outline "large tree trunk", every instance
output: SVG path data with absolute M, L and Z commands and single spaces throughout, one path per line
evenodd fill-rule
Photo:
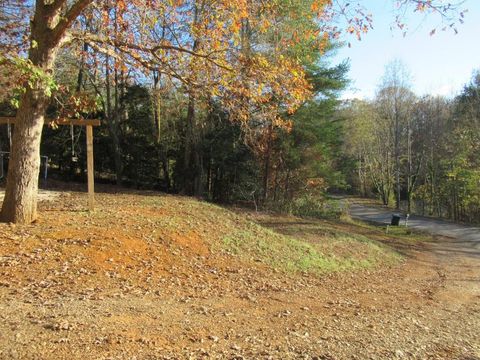
M 0 220 L 5 222 L 30 223 L 37 219 L 37 201 L 38 181 L 40 162 L 40 146 L 46 108 L 48 104 L 47 85 L 44 80 L 32 78 L 29 85 L 25 84 L 25 92 L 21 98 L 20 105 L 17 113 L 11 151 L 5 196 L 0 214 Z M 29 52 L 29 60 L 33 66 L 42 71 L 46 76 L 52 74 L 55 59 L 64 34 L 53 31 L 51 25 L 55 22 L 59 15 L 58 11 L 42 2 L 36 2 L 35 15 L 31 24 L 31 33 L 32 45 Z
M 40 159 L 40 146 L 41 138 L 44 122 L 44 114 L 47 103 L 47 99 L 42 89 L 27 89 L 21 100 L 21 104 L 18 110 L 16 120 L 16 125 L 14 131 L 5 196 L 0 216 L 1 221 L 19 223 L 30 223 L 36 219 L 37 215 L 37 200 L 38 182 Z

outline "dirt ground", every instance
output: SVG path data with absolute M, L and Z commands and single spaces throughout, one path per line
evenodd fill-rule
M 98 195 L 99 209 L 94 215 L 83 211 L 87 196 L 77 193 L 60 195 L 55 201 L 41 203 L 42 216 L 37 223 L 29 226 L 0 225 L 0 359 L 365 359 L 480 359 L 480 257 L 465 254 L 448 239 L 440 238 L 425 244 L 402 242 L 389 243 L 405 256 L 405 260 L 396 265 L 375 269 L 319 275 L 307 274 L 286 274 L 254 261 L 241 261 L 233 255 L 213 251 L 205 239 L 222 230 L 222 224 L 200 218 L 180 200 L 165 196 L 164 206 L 150 206 L 155 195 Z M 250 217 L 278 231 L 302 236 L 302 226 L 308 227 L 310 222 L 268 215 Z M 177 218 L 187 219 L 191 228 L 175 228 Z M 159 215 L 163 222 L 161 226 L 151 219 Z M 311 233 L 305 241 L 312 241 Z
M 59 197 L 63 194 L 62 193 L 58 191 L 44 190 L 42 189 L 38 191 L 38 200 L 41 201 L 54 201 Z M 0 201 L 3 201 L 5 193 L 4 189 L 0 189 Z

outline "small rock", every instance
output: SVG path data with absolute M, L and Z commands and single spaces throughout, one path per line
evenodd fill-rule
M 65 322 L 61 322 L 58 326 L 59 329 L 62 330 L 70 330 L 72 327 L 68 322 L 64 321 Z

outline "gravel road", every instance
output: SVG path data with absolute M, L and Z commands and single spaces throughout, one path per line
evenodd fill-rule
M 442 242 L 442 246 L 438 246 L 438 251 L 447 254 L 453 251 L 457 252 L 461 252 L 465 255 L 480 257 L 480 228 L 437 219 L 417 216 L 410 216 L 408 223 L 408 227 L 431 233 L 431 234 L 443 236 L 450 238 L 450 241 Z M 352 203 L 350 206 L 350 214 L 352 218 L 377 223 L 386 224 L 390 224 L 391 218 L 395 211 L 379 207 L 368 206 Z M 401 215 L 400 225 L 405 227 L 405 216 Z

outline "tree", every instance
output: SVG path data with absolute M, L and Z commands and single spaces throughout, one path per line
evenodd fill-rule
M 414 99 L 414 95 L 409 88 L 409 76 L 405 66 L 399 60 L 395 60 L 387 65 L 384 76 L 376 97 L 376 101 L 379 115 L 385 120 L 390 130 L 393 141 L 393 148 L 388 150 L 393 152 L 395 181 L 395 201 L 396 209 L 400 209 L 402 172 L 401 159 L 404 152 L 404 138 L 410 139 L 410 121 L 412 106 Z M 410 158 L 408 158 L 408 168 L 411 168 Z M 412 179 L 408 174 L 408 183 Z
M 26 69 L 31 72 L 29 83 L 21 97 L 16 118 L 17 119 L 12 143 L 11 157 L 4 201 L 0 216 L 3 221 L 29 223 L 36 219 L 37 213 L 37 195 L 40 152 L 40 142 L 43 129 L 45 113 L 52 86 L 51 75 L 58 51 L 63 45 L 66 39 L 66 32 L 72 25 L 82 11 L 89 5 L 90 1 L 86 0 L 80 0 L 67 8 L 67 1 L 58 0 L 51 3 L 36 0 L 30 33 L 30 47 L 28 53 L 28 61 L 23 62 Z
M 479 91 L 479 75 L 475 73 L 470 83 L 465 86 L 461 94 L 451 100 L 440 97 L 427 96 L 417 99 L 412 96 L 410 101 L 405 103 L 409 109 L 409 116 L 399 121 L 400 191 L 407 201 L 407 211 L 449 218 L 457 221 L 478 222 L 480 211 L 480 165 L 479 106 L 480 102 Z M 397 108 L 395 98 L 398 92 L 386 91 L 382 94 L 382 106 L 366 102 L 355 102 L 342 111 L 350 125 L 346 129 L 346 142 L 345 153 L 356 160 L 355 170 L 360 183 L 357 187 L 361 193 L 365 192 L 366 179 L 370 179 L 385 204 L 388 204 L 388 195 L 397 175 L 395 157 L 395 118 L 387 115 L 386 109 L 402 109 L 402 103 L 397 98 Z
M 393 154 L 395 141 L 391 128 L 391 123 L 386 117 L 382 117 L 374 103 L 370 103 L 361 101 L 356 101 L 344 110 L 344 115 L 347 120 L 345 143 L 345 152 L 356 161 L 356 170 L 360 185 L 360 192 L 366 195 L 369 191 L 369 187 L 372 186 L 380 197 L 384 206 L 389 204 L 394 182 L 394 172 L 395 166 Z
M 480 76 L 478 71 L 473 74 L 471 82 L 465 86 L 462 92 L 455 100 L 453 116 L 450 121 L 450 131 L 451 135 L 448 140 L 447 147 L 448 160 L 444 159 L 444 164 L 447 177 L 446 186 L 450 199 L 450 216 L 456 220 L 473 222 L 478 220 L 480 213 L 480 110 Z

